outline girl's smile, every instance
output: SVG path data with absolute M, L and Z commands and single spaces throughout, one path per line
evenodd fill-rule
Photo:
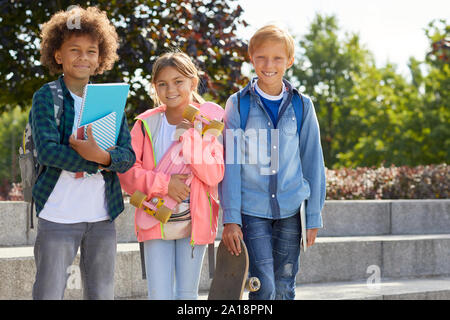
M 171 115 L 177 115 L 181 116 L 184 109 L 192 100 L 192 92 L 196 87 L 197 83 L 196 79 L 189 78 L 180 73 L 175 67 L 168 66 L 162 69 L 157 76 L 154 86 L 157 94 L 162 103 L 167 106 L 166 113 L 169 123 L 171 118 L 176 122 L 179 117 L 171 117 Z M 171 123 L 175 125 L 179 123 Z

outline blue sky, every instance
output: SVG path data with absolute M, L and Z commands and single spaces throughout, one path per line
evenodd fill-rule
M 399 72 L 407 73 L 407 61 L 411 55 L 419 59 L 423 59 L 428 48 L 428 42 L 423 30 L 432 19 L 446 19 L 450 24 L 450 0 L 428 0 L 424 1 L 412 0 L 306 0 L 240 0 L 239 3 L 244 10 L 243 18 L 252 25 L 238 33 L 247 41 L 254 31 L 265 24 L 276 21 L 285 25 L 294 35 L 301 36 L 305 34 L 316 13 L 337 15 L 340 30 L 359 33 L 362 42 L 375 56 L 377 65 L 384 65 L 387 61 L 397 64 Z

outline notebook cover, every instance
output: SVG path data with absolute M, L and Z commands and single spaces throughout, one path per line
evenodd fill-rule
M 81 127 L 104 117 L 112 112 L 116 112 L 115 133 L 114 143 L 116 142 L 119 134 L 129 89 L 129 84 L 123 83 L 108 83 L 104 84 L 90 84 L 86 85 L 78 124 L 77 127 Z
M 98 120 L 91 123 L 92 127 L 93 136 L 100 148 L 105 150 L 115 145 L 115 132 L 116 118 L 116 114 L 117 113 L 113 112 Z M 77 139 L 87 139 L 87 128 L 89 124 L 85 125 L 77 129 Z

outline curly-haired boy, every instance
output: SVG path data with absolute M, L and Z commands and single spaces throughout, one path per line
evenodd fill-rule
M 37 152 L 38 162 L 45 167 L 35 183 L 32 191 L 38 218 L 38 228 L 34 251 L 37 272 L 32 294 L 34 299 L 62 299 L 71 266 L 80 247 L 80 267 L 84 299 L 114 299 L 114 274 L 116 251 L 116 233 L 114 220 L 124 209 L 121 187 L 116 172 L 125 172 L 134 164 L 135 157 L 127 124 L 124 116 L 116 146 L 110 150 L 102 150 L 96 143 L 92 136 L 87 140 L 76 140 L 73 136 L 77 116 L 81 107 L 83 90 L 92 75 L 100 74 L 111 68 L 117 59 L 118 37 L 114 27 L 108 19 L 105 12 L 93 7 L 85 9 L 78 7 L 69 11 L 61 11 L 55 14 L 42 26 L 41 63 L 48 68 L 51 74 L 63 73 L 58 80 L 62 89 L 63 109 L 59 124 L 56 123 L 52 94 L 48 83 L 34 93 L 30 118 L 33 137 Z M 76 172 L 86 172 L 92 174 L 81 178 L 76 177 Z

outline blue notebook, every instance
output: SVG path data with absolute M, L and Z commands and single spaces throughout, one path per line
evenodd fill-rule
M 77 126 L 79 128 L 102 118 L 115 111 L 116 118 L 115 121 L 115 136 L 114 143 L 116 143 L 119 134 L 129 89 L 129 84 L 123 83 L 106 83 L 102 84 L 87 84 L 84 91 L 79 120 Z

